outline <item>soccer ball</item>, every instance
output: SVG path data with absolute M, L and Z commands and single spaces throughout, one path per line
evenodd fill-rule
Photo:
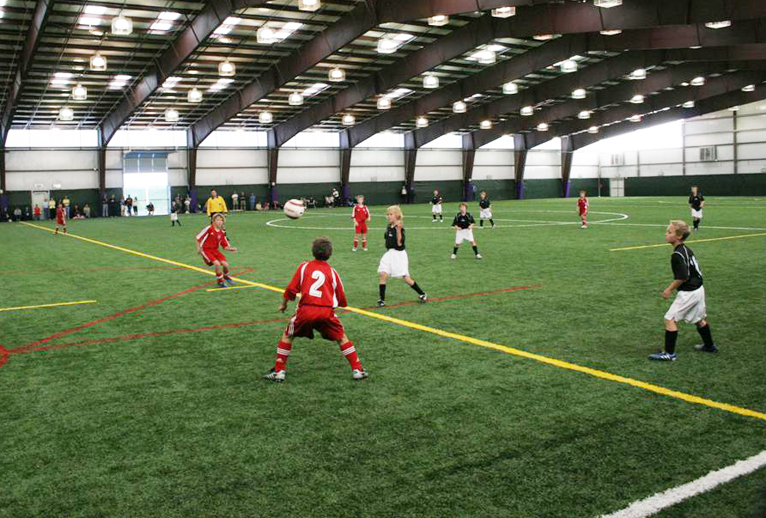
M 303 201 L 295 199 L 291 199 L 285 203 L 284 208 L 284 214 L 289 218 L 293 219 L 297 219 L 301 217 L 305 211 L 305 207 Z

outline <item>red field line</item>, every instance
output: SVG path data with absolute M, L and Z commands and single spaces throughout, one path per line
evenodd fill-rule
M 37 275 L 49 273 L 52 274 L 64 274 L 84 272 L 108 272 L 131 271 L 160 270 L 180 270 L 185 268 L 170 266 L 147 266 L 137 267 L 90 267 L 63 269 L 44 269 L 22 270 L 0 270 L 0 276 L 5 275 Z
M 51 341 L 74 333 L 83 329 L 89 328 L 108 321 L 154 306 L 192 292 L 208 287 L 215 283 L 212 281 L 200 285 L 183 290 L 160 299 L 154 300 L 93 321 L 58 332 L 45 338 L 39 339 L 22 346 L 9 350 L 13 353 L 32 348 Z M 251 269 L 247 269 L 240 273 L 249 273 Z
M 115 337 L 100 338 L 70 343 L 58 344 L 42 347 L 36 347 L 44 342 L 33 343 L 15 349 L 7 350 L 0 348 L 0 365 L 4 364 L 10 354 L 20 354 L 53 350 L 68 347 L 82 346 L 122 341 L 126 341 L 186 333 L 245 327 L 281 322 L 286 322 L 288 318 L 275 318 L 264 320 L 207 326 L 196 328 L 183 328 L 147 333 L 123 335 Z M 541 288 L 541 284 L 526 286 L 518 286 L 483 292 L 479 292 L 429 299 L 430 302 L 437 302 L 463 299 L 465 298 Z M 157 301 L 140 306 L 139 308 L 157 304 L 161 302 L 204 287 L 208 284 L 191 288 Z M 417 301 L 406 301 L 385 306 L 389 308 L 417 304 Z M 377 306 L 373 306 L 362 309 L 371 310 L 384 309 Z M 84 325 L 89 327 L 105 319 Z M 128 310 L 117 315 L 126 314 Z M 117 318 L 113 316 L 106 319 Z M 3 351 L 6 351 L 3 359 Z
M 7 361 L 10 354 L 10 351 L 1 346 L 0 347 L 0 367 L 4 365 Z

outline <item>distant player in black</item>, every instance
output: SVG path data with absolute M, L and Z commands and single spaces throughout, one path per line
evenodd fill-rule
M 443 199 L 438 190 L 434 190 L 433 197 L 431 202 L 432 206 L 432 215 L 433 219 L 432 222 L 436 222 L 438 217 L 440 222 L 443 222 L 442 205 Z
M 691 213 L 693 220 L 693 230 L 698 230 L 702 217 L 703 217 L 702 210 L 704 206 L 704 198 L 699 191 L 698 186 L 691 186 L 691 194 L 688 201 L 691 208 Z
M 479 207 L 480 205 L 480 227 L 483 228 L 483 224 L 485 219 L 491 223 L 491 228 L 496 227 L 492 218 L 491 203 L 485 191 L 482 191 L 480 194 Z
M 694 345 L 697 351 L 714 353 L 718 351 L 713 341 L 709 325 L 706 320 L 706 302 L 701 271 L 695 255 L 684 243 L 690 233 L 688 224 L 680 220 L 673 220 L 666 229 L 665 240 L 674 247 L 671 257 L 671 263 L 674 279 L 668 287 L 662 292 L 662 296 L 667 299 L 671 296 L 673 291 L 677 290 L 676 298 L 665 315 L 665 351 L 650 355 L 649 359 L 663 361 L 674 361 L 677 357 L 675 351 L 678 330 L 677 321 L 683 320 L 696 325 L 704 344 Z
M 475 221 L 471 214 L 467 212 L 467 205 L 464 203 L 460 203 L 460 211 L 454 218 L 452 224 L 456 231 L 455 243 L 451 257 L 451 259 L 455 259 L 460 245 L 464 240 L 468 240 L 471 243 L 476 259 L 482 259 L 482 257 L 478 250 L 472 231 Z
M 381 258 L 378 269 L 379 277 L 379 296 L 378 307 L 385 307 L 385 301 L 387 282 L 388 277 L 403 278 L 404 282 L 417 292 L 420 302 L 427 302 L 428 296 L 419 286 L 415 280 L 410 277 L 408 257 L 405 247 L 405 231 L 403 225 L 403 214 L 399 206 L 395 205 L 387 209 L 388 224 L 384 235 L 387 252 Z

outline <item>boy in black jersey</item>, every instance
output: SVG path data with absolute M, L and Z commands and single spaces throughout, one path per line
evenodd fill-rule
M 455 243 L 451 257 L 451 259 L 455 259 L 460 245 L 465 239 L 471 243 L 476 259 L 482 259 L 482 257 L 478 250 L 472 231 L 475 221 L 473 217 L 467 211 L 467 203 L 460 203 L 460 212 L 454 217 L 452 225 L 456 229 Z
M 702 210 L 704 206 L 704 198 L 699 191 L 698 186 L 691 186 L 691 194 L 688 201 L 691 209 L 691 213 L 693 221 L 693 230 L 698 230 L 702 217 Z
M 443 222 L 442 205 L 443 199 L 438 190 L 434 190 L 433 197 L 431 202 L 432 206 L 432 214 L 433 218 L 432 222 L 436 222 L 437 214 L 440 222 Z
M 485 219 L 491 223 L 491 228 L 496 227 L 492 218 L 491 203 L 487 196 L 487 192 L 483 191 L 480 194 L 479 207 L 480 205 L 480 227 L 483 228 L 483 224 Z
M 386 283 L 388 277 L 402 277 L 409 286 L 418 293 L 420 302 L 427 302 L 427 295 L 409 275 L 407 253 L 405 249 L 405 234 L 403 226 L 403 214 L 399 206 L 395 205 L 387 209 L 388 224 L 384 235 L 387 251 L 380 260 L 378 271 L 380 278 L 378 307 L 385 306 Z
M 663 361 L 673 361 L 677 358 L 675 351 L 678 330 L 677 321 L 682 320 L 695 324 L 704 344 L 694 345 L 697 351 L 716 353 L 717 349 L 713 342 L 710 327 L 706 320 L 706 304 L 702 276 L 699 265 L 693 252 L 683 243 L 690 233 L 688 224 L 680 220 L 672 220 L 666 230 L 665 240 L 674 247 L 671 257 L 671 267 L 675 278 L 671 283 L 662 293 L 663 298 L 669 298 L 674 290 L 678 290 L 675 300 L 665 315 L 665 351 L 650 355 L 649 359 Z

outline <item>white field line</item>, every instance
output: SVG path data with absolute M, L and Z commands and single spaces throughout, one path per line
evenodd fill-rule
M 513 228 L 562 225 L 580 225 L 580 221 L 561 221 L 539 220 L 520 219 L 494 218 L 495 222 L 522 222 L 527 224 L 513 225 L 496 225 L 497 228 Z M 278 218 L 265 222 L 267 226 L 278 228 L 308 230 L 354 230 L 350 220 L 348 226 L 340 227 L 331 227 L 309 226 L 285 225 L 279 224 L 279 222 L 288 221 L 294 221 L 287 218 Z M 618 217 L 593 222 L 596 223 L 606 223 L 628 219 L 628 215 L 621 213 L 591 211 L 590 214 L 600 214 L 614 216 Z M 452 229 L 446 217 L 447 224 L 441 223 L 432 223 L 431 226 L 413 227 L 406 227 L 407 229 L 416 230 L 431 230 Z M 307 218 L 343 217 L 351 219 L 350 215 L 340 214 L 313 214 L 302 217 Z M 527 212 L 562 213 L 571 214 L 575 211 L 532 210 Z M 422 219 L 432 220 L 432 216 L 406 216 L 407 219 L 413 219 L 417 218 Z M 368 230 L 385 230 L 385 227 L 374 227 L 370 226 Z M 475 231 L 479 228 L 475 226 Z
M 667 227 L 668 223 L 656 224 L 623 223 L 620 223 L 608 221 L 594 221 L 593 224 L 606 224 L 611 225 L 634 226 L 659 227 Z M 710 226 L 704 225 L 700 228 L 705 229 L 711 229 L 734 230 L 747 230 L 762 231 L 766 230 L 766 228 L 754 227 L 739 227 L 717 226 Z
M 740 461 L 732 465 L 710 473 L 696 480 L 662 492 L 642 500 L 636 501 L 626 508 L 611 514 L 601 516 L 601 518 L 642 518 L 652 516 L 660 511 L 697 495 L 710 491 L 718 486 L 729 482 L 735 479 L 754 472 L 766 466 L 766 450 L 754 456 Z

